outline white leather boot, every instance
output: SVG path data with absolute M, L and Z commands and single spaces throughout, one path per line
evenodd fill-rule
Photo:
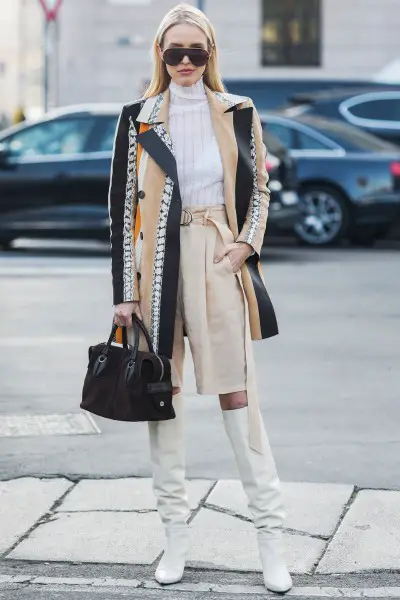
M 276 467 L 264 425 L 262 427 L 264 454 L 262 455 L 252 450 L 249 445 L 249 434 L 248 407 L 239 409 L 222 411 L 225 427 L 235 455 L 236 461 L 243 487 L 248 499 L 248 505 L 257 531 L 258 545 L 263 571 L 265 585 L 268 590 L 281 593 L 289 591 L 292 586 L 292 581 L 284 560 L 281 527 L 286 515 L 283 506 L 279 479 L 277 474 Z
M 155 573 L 155 579 L 162 584 L 172 584 L 180 581 L 183 576 L 189 540 L 189 529 L 187 522 L 190 515 L 190 509 L 185 484 L 185 456 L 183 423 L 184 419 L 183 410 L 183 399 L 180 393 L 173 396 L 173 404 L 176 415 L 175 419 L 166 421 L 148 422 L 150 445 L 150 450 L 153 469 L 153 489 L 156 496 L 158 513 L 165 528 L 166 542 L 164 553 Z

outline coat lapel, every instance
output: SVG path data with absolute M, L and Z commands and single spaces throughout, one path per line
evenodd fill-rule
M 169 132 L 168 120 L 169 110 L 169 101 L 170 93 L 168 88 L 166 91 L 157 95 L 157 96 L 146 99 L 138 116 L 137 121 L 148 124 L 152 127 L 137 136 L 137 141 L 147 152 L 159 166 L 170 178 L 179 189 L 176 163 L 173 145 Z

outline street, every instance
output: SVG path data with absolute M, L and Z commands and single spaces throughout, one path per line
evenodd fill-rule
M 362 487 L 400 489 L 400 437 L 398 425 L 400 417 L 400 380 L 399 301 L 400 293 L 399 266 L 400 256 L 398 248 L 312 250 L 291 246 L 275 246 L 264 249 L 263 266 L 266 282 L 278 316 L 280 336 L 254 344 L 262 409 L 282 480 L 354 484 Z M 36 250 L 22 249 L 0 255 L 1 298 L 0 344 L 1 406 L 3 415 L 54 415 L 79 412 L 80 393 L 86 368 L 87 347 L 108 337 L 112 316 L 111 284 L 106 246 L 93 250 L 63 249 L 53 252 L 49 244 Z M 25 437 L 0 437 L 0 478 L 30 475 L 89 477 L 150 476 L 146 424 L 123 424 L 95 418 L 101 434 L 93 430 L 91 435 L 56 435 Z M 197 396 L 188 353 L 186 382 L 188 478 L 236 478 L 235 466 L 224 432 L 217 398 Z
M 276 597 L 262 586 L 250 517 L 224 430 L 217 397 L 197 396 L 189 353 L 186 364 L 185 395 L 187 399 L 187 473 L 192 512 L 192 542 L 183 583 L 163 589 L 152 578 L 162 547 L 161 530 L 152 493 L 146 425 L 118 423 L 89 417 L 78 408 L 86 366 L 88 345 L 107 339 L 112 319 L 108 248 L 102 244 L 31 243 L 17 245 L 13 252 L 0 254 L 0 359 L 2 420 L 0 426 L 0 554 L 0 598 L 80 599 L 120 598 L 223 599 Z M 372 250 L 344 248 L 316 250 L 281 244 L 264 248 L 263 272 L 279 318 L 280 336 L 254 344 L 263 412 L 281 479 L 288 512 L 284 535 L 295 588 L 288 594 L 293 598 L 400 597 L 398 549 L 400 533 L 400 436 L 399 319 L 399 249 L 395 242 Z

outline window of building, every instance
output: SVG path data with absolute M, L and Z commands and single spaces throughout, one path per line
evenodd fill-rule
M 321 52 L 321 0 L 262 0 L 262 65 L 267 66 L 320 66 L 321 62 L 320 56 Z

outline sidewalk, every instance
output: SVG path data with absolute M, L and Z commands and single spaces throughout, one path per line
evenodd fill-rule
M 163 531 L 157 514 L 150 479 L 131 478 L 108 480 L 82 480 L 75 483 L 63 478 L 54 479 L 23 478 L 0 482 L 0 549 L 3 566 L 18 561 L 151 565 L 157 561 L 163 547 Z M 287 511 L 284 534 L 289 568 L 293 575 L 316 575 L 362 573 L 373 571 L 400 571 L 400 491 L 358 490 L 349 485 L 305 483 L 282 483 Z M 188 482 L 192 512 L 192 542 L 187 565 L 196 569 L 247 572 L 260 571 L 255 535 L 240 482 L 233 480 L 215 481 L 193 480 Z M 12 579 L 0 569 L 0 582 L 7 583 Z

